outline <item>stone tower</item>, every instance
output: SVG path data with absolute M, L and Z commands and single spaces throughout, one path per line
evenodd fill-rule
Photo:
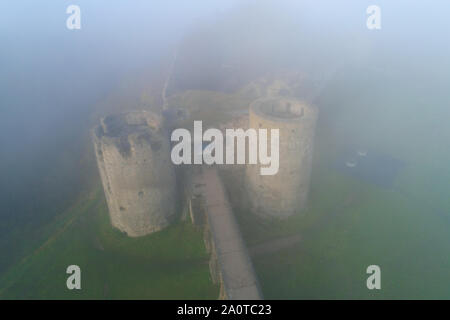
M 142 236 L 159 230 L 169 225 L 175 213 L 175 197 L 176 191 L 175 172 L 170 157 L 170 146 L 168 137 L 161 125 L 161 119 L 153 113 L 142 111 L 108 116 L 101 120 L 101 124 L 93 131 L 93 139 L 97 161 L 109 210 L 112 225 L 132 237 Z
M 267 129 L 270 137 L 270 129 L 279 129 L 279 172 L 274 175 L 260 175 L 260 164 L 254 165 L 248 165 L 246 170 L 247 188 L 251 209 L 256 214 L 263 217 L 274 217 L 283 218 L 288 217 L 305 208 L 308 196 L 312 163 L 314 135 L 318 113 L 318 109 L 294 98 L 280 97 L 270 97 L 257 100 L 250 104 L 249 117 L 249 127 L 255 129 Z M 270 142 L 268 148 L 270 153 Z

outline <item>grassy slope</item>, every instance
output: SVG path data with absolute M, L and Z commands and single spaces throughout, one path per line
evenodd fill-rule
M 214 298 L 218 297 L 218 289 L 212 285 L 209 279 L 208 258 L 203 245 L 201 233 L 188 223 L 179 223 L 155 234 L 140 238 L 129 238 L 111 227 L 102 191 L 98 186 L 91 197 L 80 200 L 76 204 L 61 215 L 59 219 L 63 220 L 58 229 L 40 248 L 27 256 L 0 279 L 0 295 L 1 299 L 18 298 L 49 299 L 105 298 L 109 299 L 128 298 L 146 299 L 183 298 L 189 299 Z M 80 265 L 82 272 L 82 291 L 67 291 L 65 284 L 67 277 L 65 273 L 66 267 L 72 264 Z
M 218 295 L 218 288 L 211 283 L 208 265 L 208 257 L 203 243 L 202 232 L 190 224 L 181 222 L 153 235 L 135 239 L 127 237 L 111 227 L 103 194 L 101 190 L 90 139 L 87 128 L 82 128 L 83 133 L 59 146 L 57 154 L 62 154 L 61 159 L 48 155 L 50 164 L 56 169 L 46 175 L 53 183 L 47 187 L 44 181 L 38 181 L 39 188 L 33 191 L 38 202 L 43 205 L 30 208 L 28 215 L 19 215 L 15 211 L 15 218 L 7 233 L 3 233 L 0 239 L 0 254 L 4 267 L 0 272 L 0 299 L 23 298 L 39 299 L 54 298 L 58 299 L 97 298 L 178 299 L 215 299 Z M 67 265 L 78 264 L 82 271 L 82 291 L 68 291 L 65 284 L 68 276 L 65 272 Z M 70 188 L 64 193 L 56 193 L 54 188 Z M 126 95 L 121 91 L 123 97 L 127 102 L 123 105 L 131 105 Z M 55 198 L 60 201 L 62 205 L 55 206 Z M 73 176 L 84 178 L 74 181 Z

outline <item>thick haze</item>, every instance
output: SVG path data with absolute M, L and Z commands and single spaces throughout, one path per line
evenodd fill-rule
M 313 55 L 316 68 L 361 59 L 369 66 L 383 63 L 398 67 L 413 68 L 422 73 L 434 72 L 447 77 L 449 47 L 448 36 L 450 24 L 446 16 L 447 3 L 443 0 L 429 5 L 424 1 L 377 1 L 382 10 L 382 31 L 370 31 L 365 28 L 366 8 L 372 1 L 258 1 L 258 5 L 248 1 L 1 1 L 0 38 L 1 42 L 0 61 L 0 82 L 2 117 L 1 145 L 21 149 L 26 145 L 18 145 L 16 139 L 20 139 L 24 143 L 42 143 L 41 135 L 52 134 L 62 119 L 69 119 L 85 109 L 125 73 L 148 67 L 157 62 L 165 55 L 171 54 L 173 49 L 192 27 L 207 29 L 217 23 L 227 26 L 227 12 L 231 12 L 232 19 L 228 26 L 231 32 L 220 30 L 238 57 L 247 50 L 245 35 L 251 36 L 256 47 L 272 50 L 265 55 L 274 60 L 264 60 L 265 64 L 283 65 L 286 69 L 294 61 L 308 61 Z M 65 25 L 67 5 L 74 3 L 81 7 L 82 30 L 68 31 Z M 14 147 L 6 133 L 14 131 Z
M 0 28 L 1 49 L 0 54 L 1 75 L 0 80 L 2 119 L 1 144 L 18 152 L 23 148 L 27 149 L 36 144 L 44 143 L 48 135 L 53 135 L 60 125 L 67 127 L 73 117 L 84 111 L 106 90 L 125 73 L 150 66 L 171 48 L 187 29 L 193 23 L 228 7 L 230 2 L 219 4 L 212 7 L 204 7 L 199 0 L 188 4 L 180 1 L 136 1 L 132 3 L 123 1 L 2 1 L 0 8 L 1 15 Z M 73 3 L 81 7 L 82 30 L 73 31 L 66 29 L 66 8 Z M 4 133 L 13 131 L 15 136 L 14 141 Z
M 329 71 L 343 64 L 358 63 L 368 67 L 380 67 L 407 72 L 419 83 L 433 78 L 437 86 L 446 84 L 448 79 L 450 45 L 448 39 L 450 23 L 446 15 L 448 3 L 440 0 L 429 4 L 425 1 L 377 1 L 382 10 L 382 29 L 378 31 L 367 30 L 365 9 L 373 2 L 366 1 L 135 1 L 2 1 L 0 5 L 0 86 L 1 110 L 0 143 L 2 147 L 1 169 L 10 171 L 10 167 L 43 155 L 48 145 L 63 139 L 72 125 L 79 126 L 94 103 L 110 90 L 124 76 L 143 69 L 148 70 L 173 53 L 175 47 L 193 30 L 211 31 L 213 38 L 217 27 L 219 40 L 229 55 L 244 66 L 259 60 L 259 66 L 289 69 L 304 68 L 317 74 Z M 81 6 L 81 30 L 66 30 L 66 9 L 71 3 Z M 34 163 L 27 163 L 26 167 L 31 168 Z M 208 42 L 201 44 L 208 48 Z
M 71 186 L 78 185 L 84 150 L 83 140 L 92 124 L 91 117 L 99 103 L 116 90 L 127 79 L 147 75 L 163 79 L 175 51 L 179 55 L 171 90 L 202 89 L 233 91 L 249 81 L 278 70 L 304 72 L 324 90 L 313 96 L 320 109 L 318 132 L 323 146 L 329 143 L 331 148 L 349 143 L 363 143 L 401 160 L 409 174 L 400 175 L 397 193 L 430 206 L 428 214 L 439 211 L 448 225 L 450 179 L 448 143 L 450 136 L 448 121 L 450 117 L 450 36 L 449 1 L 365 0 L 294 1 L 184 0 L 72 0 L 1 0 L 0 9 L 0 253 L 11 254 L 13 258 L 0 258 L 0 273 L 14 259 L 20 259 L 20 249 L 8 251 L 10 243 L 20 238 L 26 224 L 35 225 L 48 221 L 59 212 L 55 202 L 62 206 L 80 190 Z M 71 3 L 81 7 L 81 30 L 67 30 L 66 25 L 66 9 Z M 375 4 L 381 7 L 381 30 L 368 30 L 366 8 Z M 443 224 L 430 222 L 431 227 L 421 233 L 427 239 Z M 225 71 L 238 73 L 242 82 L 231 83 Z M 421 252 L 449 242 L 430 240 Z M 420 230 L 424 224 L 417 215 L 411 226 Z M 440 234 L 443 240 L 449 232 Z
M 448 39 L 450 23 L 445 15 L 449 5 L 444 1 L 428 4 L 424 1 L 378 1 L 382 11 L 382 30 L 371 31 L 366 28 L 366 8 L 373 2 L 365 1 L 123 1 L 85 1 L 2 1 L 0 5 L 0 101 L 1 108 L 0 143 L 2 147 L 1 169 L 11 173 L 11 167 L 21 166 L 24 177 L 26 170 L 37 171 L 37 158 L 44 157 L 47 149 L 58 143 L 66 144 L 69 135 L 84 123 L 93 105 L 113 88 L 124 77 L 143 70 L 150 70 L 163 60 L 165 64 L 177 46 L 193 32 L 201 35 L 191 45 L 194 56 L 199 51 L 217 50 L 217 56 L 225 55 L 245 71 L 251 66 L 258 71 L 254 75 L 260 75 L 272 69 L 305 70 L 317 78 L 345 64 L 358 64 L 368 67 L 382 67 L 408 73 L 418 83 L 434 80 L 436 86 L 444 85 L 448 79 L 450 45 Z M 81 7 L 81 30 L 67 30 L 65 10 L 72 3 Z M 202 66 L 211 63 L 201 57 L 198 75 L 202 75 Z

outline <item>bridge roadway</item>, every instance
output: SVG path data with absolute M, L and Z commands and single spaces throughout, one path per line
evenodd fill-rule
M 215 167 L 203 166 L 201 171 L 194 176 L 195 193 L 202 196 L 208 224 L 210 229 L 212 244 L 217 257 L 219 270 L 226 299 L 236 300 L 237 299 L 244 299 L 255 300 L 263 298 L 257 278 L 248 251 L 240 233 L 239 228 L 228 200 L 221 180 Z

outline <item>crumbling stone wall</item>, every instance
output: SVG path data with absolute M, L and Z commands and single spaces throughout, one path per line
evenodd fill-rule
M 175 173 L 170 157 L 170 148 L 168 136 L 161 125 L 161 119 L 153 113 L 142 111 L 109 116 L 102 119 L 100 124 L 93 132 L 93 139 L 98 166 L 109 210 L 112 225 L 132 237 L 142 236 L 160 230 L 169 225 L 175 215 L 175 196 L 176 192 Z
M 246 172 L 246 187 L 251 210 L 258 215 L 264 217 L 275 217 L 282 218 L 290 216 L 306 207 L 308 197 L 312 162 L 314 136 L 318 112 L 317 108 L 302 102 L 294 98 L 280 97 L 270 97 L 256 100 L 250 105 L 249 118 L 249 127 L 256 129 L 267 129 L 270 137 L 270 129 L 279 129 L 279 172 L 274 175 L 260 175 L 260 163 L 253 165 L 247 165 Z M 268 149 L 270 154 L 270 141 L 269 137 L 268 142 Z

